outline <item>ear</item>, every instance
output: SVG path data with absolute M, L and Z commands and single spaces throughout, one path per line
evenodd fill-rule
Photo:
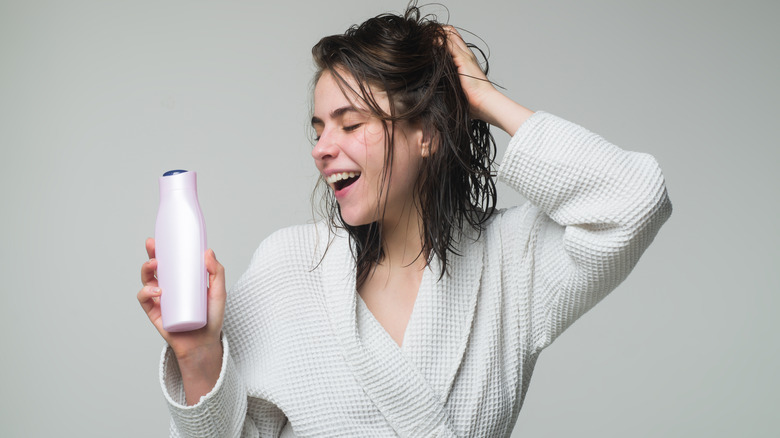
M 436 132 L 426 133 L 421 130 L 419 145 L 422 157 L 425 158 L 429 157 L 437 152 L 438 146 L 438 136 Z

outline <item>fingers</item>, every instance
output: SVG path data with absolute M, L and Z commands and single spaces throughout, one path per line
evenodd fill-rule
M 207 325 L 213 332 L 218 333 L 221 331 L 224 317 L 225 306 L 227 294 L 225 288 L 225 276 L 223 266 L 217 261 L 213 250 L 209 249 L 206 253 L 205 257 L 206 263 L 206 268 L 209 274 L 208 303 L 208 308 Z
M 209 274 L 209 289 L 212 289 L 212 287 L 217 286 L 222 290 L 217 292 L 224 294 L 224 285 L 225 277 L 224 268 L 217 260 L 213 250 L 210 249 L 206 251 L 205 260 L 206 268 Z
M 459 47 L 458 43 L 463 42 L 462 38 L 458 32 L 451 26 L 444 26 L 447 33 L 447 45 L 451 55 L 455 58 L 459 54 L 455 52 Z
M 137 295 L 137 299 L 149 319 L 162 335 L 163 334 L 161 315 L 161 311 L 159 301 L 162 292 L 158 285 L 156 277 L 157 261 L 155 258 L 155 242 L 153 238 L 148 238 L 145 243 L 147 253 L 150 259 L 143 263 L 141 270 L 141 279 L 143 286 Z
M 155 258 L 155 240 L 152 238 L 147 238 L 145 243 L 146 249 L 149 259 L 151 259 Z
M 460 77 L 460 82 L 469 104 L 469 113 L 473 119 L 485 120 L 488 115 L 483 108 L 486 102 L 494 100 L 496 90 L 493 85 L 488 79 L 480 64 L 478 59 L 474 52 L 464 40 L 456 29 L 451 26 L 444 26 L 447 36 L 447 47 L 452 57 L 455 66 Z
M 141 281 L 144 286 L 149 286 L 158 287 L 157 277 L 156 279 L 157 259 L 151 259 L 143 263 L 141 271 Z
M 146 249 L 149 259 L 142 265 L 141 274 L 141 280 L 143 285 L 158 286 L 156 276 L 157 262 L 155 258 L 155 240 L 152 238 L 148 238 L 145 243 Z
M 219 271 L 222 270 L 222 274 L 224 274 L 224 271 L 220 263 L 217 261 L 215 253 L 212 249 L 208 249 L 205 254 L 205 260 L 206 268 L 210 275 L 215 275 L 219 274 Z
M 463 43 L 465 46 L 465 43 L 462 37 L 458 31 L 454 27 L 450 25 L 446 25 L 444 28 L 448 35 L 448 42 L 458 45 L 458 43 Z
M 167 342 L 166 333 L 162 325 L 162 320 L 160 302 L 160 297 L 162 292 L 159 287 L 151 286 L 145 286 L 138 292 L 137 297 L 139 303 L 150 321 Z
M 453 27 L 448 25 L 444 27 L 448 34 L 447 43 L 450 51 L 454 58 L 464 56 L 475 61 L 476 57 L 466 43 L 458 31 Z
M 143 309 L 148 314 L 156 307 L 160 297 L 161 293 L 161 288 L 154 286 L 145 286 L 137 293 L 137 298 Z
M 443 28 L 448 34 L 452 34 L 449 36 L 452 37 L 457 38 L 462 40 L 462 39 L 459 33 L 455 27 L 451 25 L 444 25 Z

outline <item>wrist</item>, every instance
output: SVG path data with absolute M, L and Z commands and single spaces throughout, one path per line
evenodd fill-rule
M 478 111 L 475 111 L 475 117 L 501 129 L 508 133 L 511 137 L 519 128 L 534 112 L 531 110 L 515 102 L 494 88 L 482 101 Z
M 504 96 L 504 95 L 492 86 L 488 88 L 486 87 L 484 92 L 480 94 L 478 98 L 472 98 L 470 103 L 471 105 L 472 117 L 486 122 L 492 125 L 496 125 L 494 114 Z
M 217 341 L 191 348 L 174 352 L 182 374 L 198 374 L 208 370 L 212 372 L 215 368 L 218 373 L 221 366 L 223 351 L 222 341 L 218 339 Z
M 182 380 L 186 404 L 190 406 L 198 404 L 201 398 L 211 392 L 217 383 L 222 370 L 223 362 L 223 349 L 220 341 L 216 346 L 211 344 L 189 350 L 185 353 L 177 353 L 177 359 Z

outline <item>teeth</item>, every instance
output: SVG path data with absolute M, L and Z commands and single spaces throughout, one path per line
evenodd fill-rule
M 326 178 L 326 182 L 329 184 L 333 184 L 339 181 L 354 177 L 360 175 L 360 172 L 343 172 L 341 173 L 337 173 L 333 174 Z

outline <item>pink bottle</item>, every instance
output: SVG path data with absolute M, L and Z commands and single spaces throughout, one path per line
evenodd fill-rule
M 206 235 L 204 222 L 197 195 L 197 173 L 184 170 L 170 170 L 159 178 L 160 201 L 156 223 L 155 233 L 158 283 L 162 291 L 161 300 L 162 321 L 164 329 L 170 332 L 180 332 L 198 329 L 206 325 L 208 274 L 205 268 Z

